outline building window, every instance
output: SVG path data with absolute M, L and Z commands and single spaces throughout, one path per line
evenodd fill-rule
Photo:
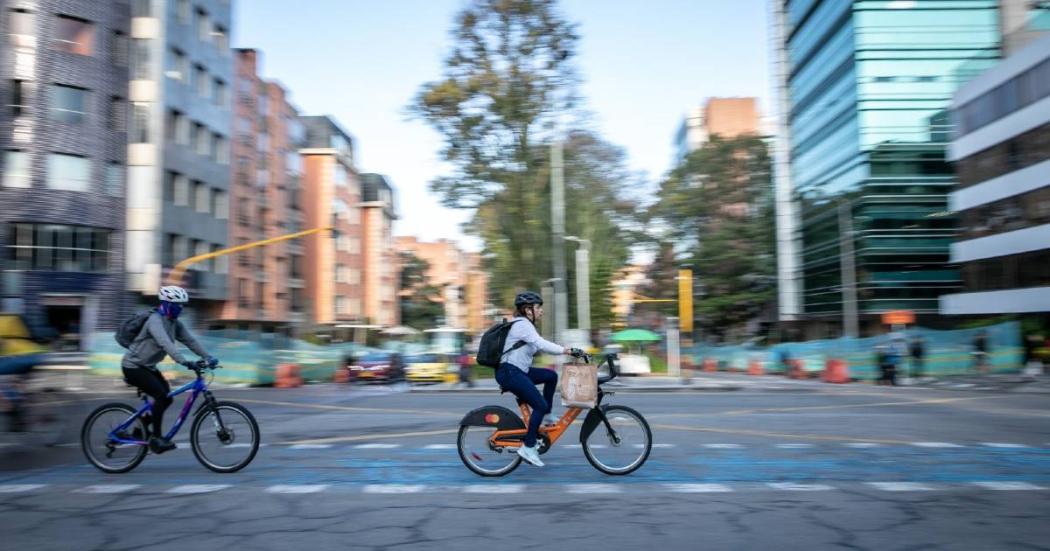
M 110 130 L 121 132 L 127 132 L 127 127 L 126 102 L 122 97 L 112 96 L 110 100 L 107 116 L 108 126 Z
M 178 23 L 182 25 L 190 24 L 191 7 L 190 0 L 176 0 L 176 15 Z
M 190 184 L 189 180 L 185 175 L 174 173 L 173 178 L 173 203 L 177 206 L 190 206 Z
M 152 0 L 132 0 L 131 9 L 132 17 L 153 17 Z
M 28 113 L 29 109 L 28 100 L 28 83 L 20 80 L 14 80 L 12 83 L 12 89 L 11 98 L 9 106 L 12 116 L 16 117 Z
M 199 123 L 193 123 L 190 135 L 190 142 L 189 144 L 191 149 L 196 152 L 200 149 L 200 143 L 202 139 L 202 135 L 206 133 L 203 125 Z
M 133 79 L 150 79 L 152 70 L 151 66 L 150 43 L 149 39 L 136 38 L 132 40 L 133 67 L 132 76 Z
M 351 254 L 360 254 L 361 247 L 360 246 L 360 239 L 356 238 L 351 238 L 347 252 Z
M 106 272 L 108 268 L 108 261 L 112 230 L 90 227 L 46 224 L 34 224 L 16 223 L 9 225 L 8 231 L 7 258 L 11 261 L 14 269 L 80 272 Z
M 123 195 L 125 176 L 125 167 L 120 162 L 112 161 L 106 165 L 106 193 L 111 196 L 116 197 L 122 197 Z
M 201 126 L 198 131 L 198 137 L 196 153 L 203 156 L 207 156 L 211 155 L 211 137 L 212 135 L 205 127 Z
M 205 183 L 198 181 L 194 181 L 194 198 L 195 210 L 200 213 L 209 213 L 211 202 L 211 190 Z
M 218 274 L 228 274 L 229 258 L 225 254 L 224 256 L 220 256 L 213 259 L 215 264 L 215 272 Z M 212 244 L 210 252 L 213 253 L 217 252 L 225 247 L 219 244 Z
M 225 28 L 220 25 L 215 25 L 213 32 L 213 37 L 216 47 L 223 56 L 227 53 L 229 45 L 228 42 L 228 35 Z
M 191 139 L 191 127 L 190 120 L 180 112 L 174 121 L 174 140 L 176 144 L 184 146 L 189 144 Z
M 11 188 L 27 188 L 31 187 L 31 156 L 29 152 L 21 151 L 6 151 L 4 157 L 4 163 L 3 186 Z
M 162 191 L 162 199 L 166 202 L 172 202 L 174 198 L 174 180 L 177 174 L 173 171 L 165 171 L 164 185 Z
M 228 219 L 229 211 L 228 200 L 228 196 L 225 192 L 218 190 L 214 190 L 212 197 L 213 204 L 212 207 L 212 211 L 217 219 L 224 220 Z
M 216 78 L 213 83 L 213 90 L 212 95 L 214 103 L 219 106 L 226 106 L 228 90 L 225 82 L 221 79 Z
M 91 163 L 89 158 L 79 156 L 53 153 L 49 156 L 47 186 L 53 189 L 84 192 L 90 191 L 91 181 Z
M 201 65 L 194 65 L 194 72 L 195 86 L 198 97 L 207 98 L 210 93 L 210 80 L 208 77 L 206 69 Z
M 166 75 L 175 80 L 185 83 L 189 77 L 189 61 L 187 56 L 180 50 L 174 47 L 170 51 L 171 58 L 169 70 Z
M 132 106 L 132 125 L 129 137 L 129 143 L 150 143 L 150 111 L 149 104 L 143 103 L 134 103 Z
M 211 28 L 207 12 L 201 9 L 196 9 L 196 22 L 198 38 L 201 42 L 208 43 L 211 37 Z
M 349 270 L 348 279 L 347 283 L 354 285 L 357 285 L 361 283 L 361 274 L 360 270 L 354 269 Z
M 14 35 L 31 36 L 35 34 L 34 29 L 34 17 L 33 13 L 22 9 L 15 9 L 10 11 L 9 24 L 9 34 Z
M 79 124 L 83 122 L 86 116 L 86 110 L 88 90 L 71 86 L 56 85 L 52 86 L 51 104 L 51 119 L 72 124 Z
M 346 297 L 341 295 L 336 296 L 335 304 L 336 314 L 343 315 L 347 313 L 347 301 Z
M 218 134 L 213 134 L 213 160 L 218 163 L 224 165 L 229 164 L 229 142 L 225 138 Z
M 349 282 L 349 271 L 347 267 L 342 264 L 337 264 L 336 269 L 336 282 L 344 284 Z
M 110 54 L 110 62 L 114 65 L 122 67 L 127 67 L 129 60 L 129 45 L 127 35 L 121 31 L 114 31 L 111 37 Z
M 61 51 L 86 56 L 92 55 L 94 27 L 89 21 L 69 16 L 59 15 L 56 20 L 54 48 Z

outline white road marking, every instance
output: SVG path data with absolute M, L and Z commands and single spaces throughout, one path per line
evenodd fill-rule
M 457 445 L 451 444 L 431 444 L 423 447 L 423 449 L 434 449 L 438 450 L 455 449 Z
M 800 443 L 783 443 L 775 445 L 777 448 L 786 449 L 803 449 L 812 448 L 813 446 L 812 444 Z
M 109 485 L 93 485 L 75 490 L 75 493 L 100 494 L 112 494 L 128 492 L 140 487 L 142 485 L 136 484 L 113 484 Z
M 904 491 L 930 491 L 934 489 L 924 484 L 913 482 L 868 482 L 867 484 L 879 490 L 899 492 Z
M 369 443 L 367 444 L 361 444 L 353 446 L 353 448 L 358 449 L 392 449 L 400 447 L 400 444 L 373 443 Z
M 232 485 L 224 484 L 191 484 L 189 485 L 182 485 L 171 488 L 165 493 L 176 494 L 189 494 L 208 493 L 222 490 L 230 487 Z
M 330 485 L 324 484 L 311 485 L 301 484 L 294 485 L 274 485 L 269 487 L 264 490 L 268 493 L 287 494 L 297 494 L 316 493 L 321 492 L 327 489 Z
M 933 448 L 959 448 L 964 447 L 958 444 L 943 442 L 912 442 L 911 444 L 916 447 Z
M 331 448 L 333 444 L 294 444 L 288 449 L 297 450 L 326 449 Z
M 854 448 L 872 448 L 879 447 L 882 445 L 878 443 L 866 442 L 851 442 L 843 444 L 844 446 Z
M 728 486 L 723 484 L 705 483 L 691 483 L 687 484 L 665 484 L 666 488 L 675 493 L 716 493 L 733 492 L 734 490 Z
M 1043 490 L 1047 488 L 1025 482 L 1003 481 L 977 481 L 972 484 L 991 490 L 1014 491 L 1023 490 Z
M 0 493 L 21 493 L 28 492 L 43 488 L 47 486 L 47 484 L 9 484 L 5 485 L 0 485 Z
M 827 491 L 835 489 L 831 486 L 823 484 L 804 484 L 788 482 L 779 482 L 777 483 L 766 483 L 770 487 L 778 490 L 791 491 Z
M 525 485 L 521 484 L 477 484 L 465 486 L 463 490 L 464 493 L 485 494 L 512 494 L 523 493 L 525 489 Z
M 672 448 L 676 446 L 674 444 L 664 443 L 655 443 L 651 445 L 654 448 Z M 642 447 L 642 445 L 638 444 L 634 446 L 637 447 Z
M 996 448 L 1017 449 L 1022 449 L 1030 447 L 1024 444 L 1008 443 L 986 442 L 981 444 L 984 446 Z
M 394 484 L 372 484 L 364 486 L 363 493 L 381 494 L 420 493 L 426 489 L 426 485 Z
M 712 443 L 702 445 L 707 448 L 714 449 L 739 449 L 743 447 L 743 446 L 739 444 L 727 443 Z
M 579 444 L 569 444 L 565 446 L 565 447 L 569 449 L 581 449 L 583 445 Z
M 571 484 L 567 485 L 566 490 L 568 493 L 575 494 L 597 494 L 622 493 L 623 489 L 620 485 L 601 483 L 590 483 L 588 484 Z

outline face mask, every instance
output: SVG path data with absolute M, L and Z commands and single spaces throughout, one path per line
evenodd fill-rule
M 182 306 L 178 304 L 170 303 L 162 303 L 161 308 L 163 314 L 171 319 L 177 319 L 180 314 L 182 310 Z

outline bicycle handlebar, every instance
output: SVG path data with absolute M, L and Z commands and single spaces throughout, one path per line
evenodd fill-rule
M 604 360 L 598 366 L 599 369 L 604 364 L 608 364 L 610 375 L 599 377 L 597 381 L 599 385 L 606 383 L 617 377 L 619 373 L 614 362 L 619 359 L 617 353 L 610 353 L 605 355 Z

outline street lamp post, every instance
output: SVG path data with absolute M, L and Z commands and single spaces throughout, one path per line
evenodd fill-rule
M 577 293 L 578 328 L 588 335 L 591 327 L 590 318 L 589 273 L 589 252 L 591 241 L 574 236 L 565 236 L 566 240 L 575 242 L 580 245 L 575 252 Z

